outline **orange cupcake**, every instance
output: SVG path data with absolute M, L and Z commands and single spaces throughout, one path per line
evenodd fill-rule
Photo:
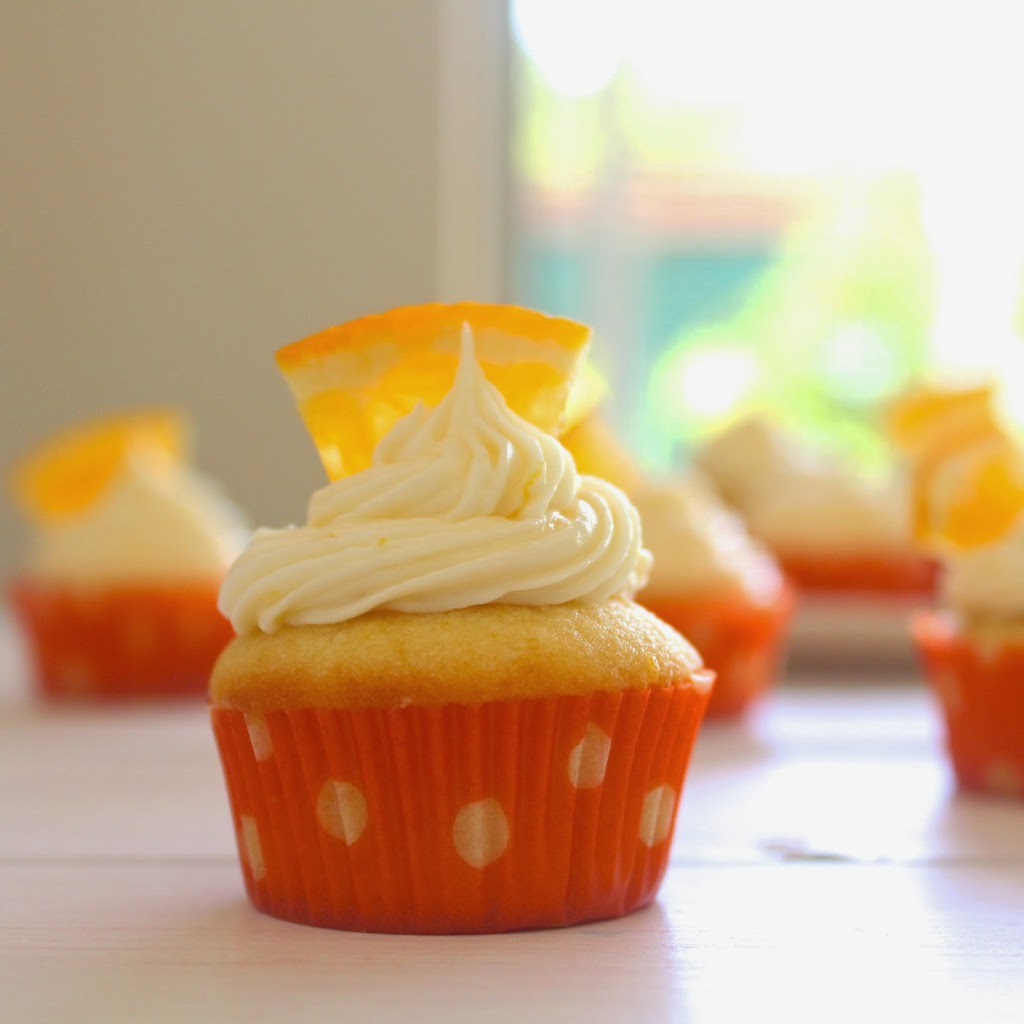
M 927 598 L 933 594 L 938 579 L 935 558 L 919 550 L 911 539 L 907 501 L 894 482 L 884 488 L 867 484 L 759 416 L 741 420 L 711 440 L 697 453 L 696 460 L 727 502 L 739 511 L 751 532 L 772 551 L 796 587 L 813 595 L 890 600 Z
M 405 933 L 478 933 L 565 925 L 625 914 L 653 900 L 663 874 L 689 754 L 710 692 L 712 678 L 686 640 L 629 599 L 648 571 L 637 514 L 621 491 L 603 481 L 580 476 L 554 436 L 574 366 L 589 337 L 583 327 L 523 310 L 465 304 L 408 308 L 353 323 L 282 350 L 278 357 L 334 482 L 313 495 L 305 527 L 260 532 L 228 573 L 220 601 L 239 634 L 220 657 L 211 680 L 212 720 L 224 768 L 247 892 L 255 907 L 281 918 L 327 927 Z
M 50 697 L 113 698 L 200 695 L 205 689 L 211 666 L 231 635 L 230 626 L 216 609 L 217 590 L 228 565 L 247 537 L 241 516 L 213 487 L 184 463 L 184 421 L 174 412 L 156 411 L 105 418 L 70 430 L 41 445 L 16 466 L 12 476 L 13 494 L 35 528 L 23 571 L 10 587 L 11 600 L 26 635 L 39 693 Z
M 722 506 L 705 487 L 694 479 L 673 485 L 647 485 L 631 493 L 642 518 L 645 542 L 654 556 L 650 583 L 638 594 L 639 602 L 689 638 L 698 648 L 706 665 L 717 674 L 707 713 L 708 717 L 731 718 L 741 715 L 773 686 L 778 677 L 786 633 L 794 602 L 792 594 L 772 557 L 749 536 L 739 519 Z
M 913 630 L 922 662 L 945 718 L 948 752 L 961 787 L 1024 798 L 1024 700 L 1020 699 L 1024 661 L 1024 454 L 1001 426 L 993 406 L 992 387 L 964 389 L 923 388 L 898 402 L 889 419 L 893 438 L 912 462 L 914 533 L 938 553 L 944 565 L 943 598 L 948 610 L 918 614 Z

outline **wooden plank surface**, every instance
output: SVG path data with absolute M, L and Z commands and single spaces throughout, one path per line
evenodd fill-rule
M 425 938 L 334 933 L 282 923 L 254 913 L 244 901 L 217 761 L 203 707 L 183 705 L 145 709 L 47 709 L 30 703 L 11 637 L 0 648 L 0 1021 L 333 1021 L 357 1016 L 361 1021 L 674 1021 L 964 1019 L 986 1022 L 1024 1021 L 1024 804 L 958 795 L 950 787 L 931 704 L 915 681 L 881 685 L 862 680 L 788 686 L 747 726 L 704 728 L 687 786 L 670 872 L 657 905 L 624 920 L 559 931 L 502 936 Z

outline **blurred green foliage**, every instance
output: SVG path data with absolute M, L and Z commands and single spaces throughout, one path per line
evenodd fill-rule
M 919 190 L 912 175 L 890 174 L 870 182 L 834 184 L 784 239 L 778 257 L 758 279 L 734 316 L 686 330 L 677 336 L 652 369 L 650 391 L 655 428 L 679 443 L 748 411 L 765 411 L 803 432 L 850 452 L 867 465 L 884 459 L 885 446 L 877 425 L 877 407 L 925 372 L 933 304 L 932 264 L 921 223 Z M 756 369 L 743 393 L 719 407 L 696 409 L 680 400 L 687 376 L 697 365 L 716 365 L 707 355 L 718 351 L 740 356 Z M 733 381 L 717 381 L 727 396 L 734 395 Z

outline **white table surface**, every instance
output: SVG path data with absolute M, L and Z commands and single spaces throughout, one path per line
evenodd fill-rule
M 10 635 L 0 639 L 0 1022 L 117 1022 L 509 1021 L 662 1022 L 835 1021 L 1024 1022 L 1024 803 L 956 795 L 949 783 L 930 702 L 915 680 L 787 685 L 750 724 L 704 728 L 688 780 L 670 869 L 657 904 L 626 919 L 557 931 L 482 937 L 409 937 L 350 934 L 296 926 L 259 915 L 245 902 L 217 759 L 204 708 L 198 705 L 126 710 L 40 707 L 29 700 Z

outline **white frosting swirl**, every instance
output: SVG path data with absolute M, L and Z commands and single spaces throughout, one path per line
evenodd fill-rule
M 307 526 L 259 531 L 228 573 L 219 603 L 238 633 L 274 632 L 283 626 L 338 623 L 378 608 L 420 613 L 443 611 L 491 603 L 554 605 L 571 601 L 600 602 L 617 595 L 633 595 L 646 580 L 651 557 L 642 546 L 639 516 L 627 497 L 609 482 L 578 474 L 571 456 L 557 440 L 514 414 L 477 364 L 468 328 L 464 328 L 461 359 L 452 389 L 432 411 L 420 406 L 398 423 L 377 445 L 370 468 L 334 482 L 312 495 Z

